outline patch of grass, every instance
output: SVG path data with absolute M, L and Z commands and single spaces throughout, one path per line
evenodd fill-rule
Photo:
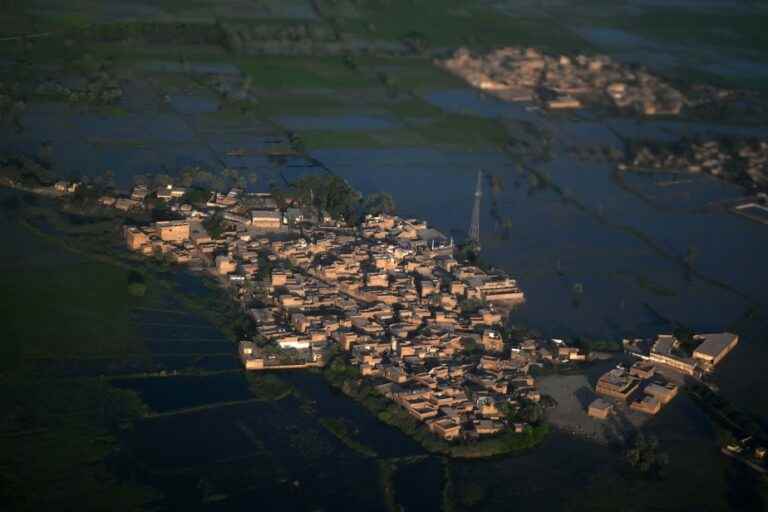
M 294 92 L 292 91 L 277 95 L 256 96 L 258 102 L 254 108 L 256 112 L 265 117 L 270 117 L 282 115 L 340 115 L 345 108 L 345 103 L 341 101 L 333 94 L 321 94 Z
M 24 357 L 62 357 L 121 354 L 143 352 L 143 345 L 136 336 L 129 312 L 143 300 L 129 294 L 128 273 L 122 268 L 88 260 L 63 252 L 54 245 L 25 231 L 23 227 L 17 225 L 4 230 L 11 240 L 2 258 L 3 270 L 0 274 L 0 286 L 5 292 L 0 299 L 5 335 L 4 352 L 10 350 Z M 3 358 L 2 365 L 15 363 Z
M 248 382 L 250 391 L 254 398 L 266 401 L 273 401 L 280 400 L 286 397 L 294 391 L 293 386 L 281 379 L 279 376 L 272 373 L 260 372 L 252 372 L 246 372 L 246 378 Z
M 506 142 L 506 132 L 503 124 L 496 120 L 456 114 L 446 114 L 430 123 L 413 125 L 412 128 L 422 136 L 428 143 L 443 146 L 457 147 L 469 149 L 487 149 L 491 147 L 500 147 Z
M 307 149 L 354 148 L 371 148 L 380 147 L 376 139 L 371 133 L 358 131 L 330 131 L 308 130 L 299 132 L 299 134 Z
M 506 142 L 506 131 L 503 124 L 496 120 L 453 114 L 444 114 L 439 116 L 417 119 L 404 119 L 404 127 L 386 130 L 348 131 L 311 130 L 298 132 L 308 149 L 343 148 L 380 148 L 403 147 L 437 147 L 461 149 L 476 151 L 486 151 L 501 147 Z
M 366 88 L 375 85 L 371 78 L 357 70 L 347 67 L 341 57 L 318 57 L 314 56 L 300 57 L 272 56 L 257 56 L 255 57 L 244 57 L 237 60 L 240 68 L 252 79 L 253 85 L 257 87 L 281 89 L 293 89 L 310 88 L 333 89 Z
M 585 48 L 588 44 L 570 31 L 557 29 L 552 19 L 514 17 L 506 15 L 500 11 L 486 5 L 476 5 L 460 0 L 393 0 L 382 2 L 370 0 L 360 4 L 361 18 L 338 20 L 343 31 L 362 38 L 392 40 L 399 40 L 409 35 L 419 34 L 430 48 L 439 48 L 466 45 L 476 47 L 488 47 L 521 44 L 573 51 Z
M 336 437 L 346 446 L 361 455 L 367 457 L 377 457 L 377 452 L 360 442 L 356 437 L 355 428 L 342 418 L 320 418 L 319 423 Z
M 407 90 L 412 90 L 424 88 L 447 88 L 464 86 L 463 81 L 432 63 L 431 59 L 416 57 L 403 58 L 387 57 L 356 57 L 355 61 L 359 68 L 380 79 L 382 73 L 398 87 Z
M 146 407 L 134 392 L 115 389 L 102 380 L 79 378 L 70 379 L 54 378 L 37 370 L 28 358 L 42 357 L 51 360 L 146 353 L 135 333 L 130 310 L 147 299 L 130 296 L 128 274 L 124 268 L 93 260 L 65 250 L 48 235 L 11 220 L 0 218 L 0 225 L 6 240 L 0 259 L 0 285 L 4 292 L 0 301 L 0 321 L 4 327 L 0 346 L 0 388 L 0 500 L 11 510 L 42 510 L 54 507 L 69 509 L 81 508 L 135 510 L 144 508 L 149 501 L 158 498 L 151 491 L 133 482 L 116 479 L 104 461 L 118 447 L 117 432 L 137 419 L 146 411 Z M 80 225 L 76 231 L 97 230 L 104 226 Z M 65 235 L 53 227 L 59 237 Z
M 117 446 L 116 431 L 118 425 L 139 418 L 144 404 L 131 392 L 115 389 L 105 383 L 93 380 L 51 380 L 39 375 L 21 374 L 6 374 L 0 382 L 2 389 L 0 424 L 0 498 L 8 510 L 44 510 L 52 508 L 103 510 L 141 510 L 157 496 L 148 489 L 130 481 L 118 480 L 109 470 L 104 462 Z
M 617 28 L 646 37 L 679 44 L 691 44 L 700 45 L 704 43 L 713 47 L 741 49 L 764 53 L 768 48 L 768 33 L 765 29 L 765 16 L 749 14 L 706 11 L 683 8 L 668 7 L 670 8 L 655 8 L 634 16 L 623 16 L 615 19 L 599 20 L 600 25 L 604 23 L 612 28 Z

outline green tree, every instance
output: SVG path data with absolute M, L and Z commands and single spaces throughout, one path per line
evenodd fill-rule
M 630 466 L 644 474 L 659 474 L 664 467 L 669 464 L 669 459 L 668 454 L 660 451 L 658 441 L 654 436 L 646 437 L 641 431 L 635 438 L 627 450 L 625 454 L 626 459 Z
M 363 213 L 376 215 L 381 214 L 394 214 L 396 210 L 395 201 L 389 193 L 383 192 L 376 192 L 366 196 L 363 201 Z

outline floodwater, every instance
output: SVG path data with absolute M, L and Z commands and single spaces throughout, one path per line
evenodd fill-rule
M 427 102 L 448 112 L 487 118 L 504 118 L 525 121 L 541 120 L 540 116 L 526 108 L 526 103 L 512 103 L 504 102 L 492 96 L 466 88 L 432 91 L 424 94 L 423 97 Z
M 374 130 L 387 129 L 395 126 L 394 120 L 382 116 L 362 115 L 344 115 L 340 116 L 277 116 L 276 121 L 286 128 L 293 130 L 324 130 L 341 131 Z
M 111 169 L 120 187 L 128 186 L 136 174 L 165 172 L 196 164 L 218 171 L 227 166 L 257 174 L 254 190 L 268 190 L 270 182 L 284 183 L 306 173 L 331 171 L 364 193 L 391 192 L 401 215 L 419 217 L 460 241 L 467 232 L 478 168 L 498 179 L 484 183 L 481 211 L 483 258 L 516 276 L 527 295 L 526 303 L 513 312 L 511 321 L 553 336 L 623 337 L 669 332 L 677 322 L 698 331 L 736 330 L 742 341 L 723 363 L 719 383 L 726 396 L 768 424 L 768 399 L 753 391 L 768 386 L 768 375 L 757 362 L 766 359 L 764 310 L 768 304 L 768 269 L 759 257 L 768 245 L 767 227 L 706 206 L 741 195 L 740 188 L 700 176 L 678 184 L 679 176 L 616 174 L 611 164 L 579 161 L 565 150 L 581 144 L 620 146 L 619 136 L 670 139 L 693 133 L 766 134 L 763 128 L 598 118 L 588 115 L 552 117 L 463 88 L 425 93 L 426 100 L 448 112 L 529 123 L 553 134 L 552 161 L 521 163 L 501 151 L 441 151 L 425 148 L 315 150 L 311 157 L 269 157 L 269 148 L 285 141 L 275 128 L 257 120 L 215 118 L 216 101 L 194 96 L 171 97 L 171 109 L 156 108 L 114 116 L 66 105 L 34 104 L 23 118 L 24 132 L 6 134 L 0 148 L 36 154 L 42 141 L 53 140 L 54 171 L 95 176 Z M 276 402 L 245 402 L 250 395 L 242 372 L 233 371 L 201 376 L 173 376 L 172 371 L 238 370 L 234 345 L 216 327 L 170 300 L 156 310 L 135 311 L 135 320 L 149 353 L 141 359 L 53 369 L 60 375 L 92 375 L 166 371 L 169 377 L 117 379 L 116 386 L 136 391 L 159 416 L 146 419 L 125 435 L 128 454 L 141 463 L 132 469 L 164 493 L 163 508 L 185 509 L 382 510 L 386 508 L 379 460 L 399 460 L 393 483 L 395 500 L 406 510 L 438 510 L 448 498 L 458 510 L 571 510 L 616 509 L 617 504 L 632 504 L 638 509 L 680 510 L 682 504 L 709 510 L 760 510 L 754 474 L 719 454 L 716 434 L 699 409 L 682 395 L 648 424 L 672 459 L 665 477 L 653 482 L 625 473 L 620 449 L 553 433 L 541 447 L 524 454 L 491 460 L 447 462 L 426 454 L 414 441 L 376 419 L 311 372 L 280 374 L 297 392 Z M 325 118 L 299 116 L 281 120 L 297 129 L 372 129 L 389 127 L 387 119 L 360 115 Z M 322 419 L 343 419 L 356 433 L 358 441 L 379 455 L 370 458 L 348 447 L 319 423 Z M 180 273 L 173 277 L 178 292 L 196 297 L 208 293 L 195 275 Z M 227 64 L 199 64 L 193 70 L 203 73 L 232 73 Z M 225 154 L 233 149 L 246 149 L 244 157 Z M 3 223 L 3 233 L 15 233 L 13 225 Z M 158 69 L 174 71 L 171 61 Z M 761 314 L 744 318 L 751 309 Z
M 671 138 L 687 133 L 765 134 L 763 128 L 690 124 L 667 121 L 641 123 L 618 119 L 543 121 L 540 126 L 554 129 L 553 160 L 528 163 L 525 169 L 501 153 L 450 153 L 419 149 L 336 149 L 315 152 L 316 157 L 364 192 L 386 191 L 392 194 L 402 215 L 422 217 L 448 234 L 463 236 L 469 223 L 475 179 L 478 168 L 501 179 L 501 185 L 484 184 L 481 213 L 482 257 L 517 276 L 528 300 L 512 314 L 512 322 L 527 325 L 547 335 L 600 337 L 647 336 L 670 331 L 678 323 L 699 331 L 736 330 L 742 342 L 723 365 L 720 378 L 723 394 L 764 420 L 768 417 L 768 402 L 749 393 L 750 385 L 768 385 L 761 366 L 753 362 L 765 357 L 764 320 L 742 320 L 753 307 L 765 312 L 768 299 L 763 283 L 768 282 L 768 270 L 757 255 L 768 245 L 768 231 L 761 225 L 705 206 L 743 195 L 741 188 L 700 175 L 687 183 L 669 184 L 657 176 L 628 174 L 620 181 L 612 164 L 577 161 L 563 150 L 578 143 L 618 146 L 615 133 Z M 648 424 L 671 454 L 670 475 L 661 483 L 639 483 L 623 476 L 615 450 L 558 436 L 529 457 L 513 457 L 503 462 L 461 463 L 457 480 L 471 482 L 494 481 L 484 489 L 466 489 L 467 494 L 482 496 L 482 504 L 492 510 L 513 502 L 524 509 L 569 507 L 588 510 L 592 504 L 630 502 L 674 510 L 674 503 L 692 503 L 694 489 L 705 489 L 706 497 L 697 496 L 694 501 L 715 510 L 736 507 L 759 509 L 751 473 L 719 455 L 717 438 L 702 412 L 683 397 Z M 484 100 L 468 93 L 463 104 L 454 94 L 445 110 L 489 117 Z M 564 497 L 571 484 L 581 497 L 587 488 L 595 493 L 582 502 Z M 544 175 L 553 188 L 532 175 Z M 585 481 L 572 481 L 575 475 L 585 475 Z M 538 460 L 547 466 L 536 470 Z

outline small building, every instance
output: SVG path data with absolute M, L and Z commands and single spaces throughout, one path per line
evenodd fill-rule
M 641 399 L 634 401 L 630 404 L 630 409 L 652 415 L 656 414 L 660 411 L 661 407 L 661 402 L 656 398 L 650 395 L 646 395 Z
M 246 370 L 259 370 L 264 368 L 264 358 L 259 356 L 257 347 L 253 342 L 246 340 L 242 340 L 239 344 L 239 350 L 238 350 L 240 358 L 243 363 Z
M 125 236 L 127 245 L 130 250 L 136 251 L 141 250 L 144 245 L 149 244 L 149 236 L 143 231 L 138 228 L 134 227 L 130 227 L 125 229 Z
M 309 349 L 311 344 L 309 339 L 300 339 L 296 337 L 288 337 L 290 338 L 281 339 L 277 341 L 277 342 L 281 349 L 287 349 L 304 350 Z
M 671 335 L 659 335 L 653 345 L 650 352 L 650 360 L 656 363 L 660 363 L 673 368 L 683 373 L 690 375 L 696 374 L 698 369 L 698 362 L 692 358 L 681 357 L 674 352 L 679 342 Z
M 433 422 L 431 426 L 434 433 L 446 440 L 453 440 L 459 437 L 461 428 L 457 421 L 452 418 L 445 417 Z
M 598 398 L 589 404 L 588 409 L 588 415 L 595 418 L 600 419 L 607 419 L 613 411 L 613 405 L 601 398 Z
M 597 384 L 596 389 L 597 393 L 625 400 L 638 388 L 637 380 L 629 375 L 627 371 L 619 368 L 615 368 L 601 376 Z
M 182 220 L 173 220 L 171 221 L 161 221 L 154 224 L 159 236 L 163 241 L 180 242 L 190 239 L 190 226 L 188 221 Z
M 288 224 L 293 224 L 300 223 L 304 221 L 304 216 L 302 211 L 300 208 L 290 207 L 286 209 L 284 217 L 284 222 Z
M 265 230 L 279 230 L 282 223 L 282 215 L 279 211 L 265 210 L 253 210 L 251 213 L 251 223 L 254 228 Z
M 139 202 L 132 199 L 124 198 L 118 198 L 114 203 L 114 207 L 119 210 L 123 211 L 127 211 L 138 207 L 140 204 Z
M 650 384 L 644 388 L 644 393 L 658 399 L 661 403 L 665 405 L 671 401 L 678 393 L 678 386 L 669 382 L 667 385 Z
M 722 360 L 737 344 L 739 340 L 739 336 L 733 333 L 723 332 L 724 333 L 703 334 L 695 336 L 695 339 L 701 339 L 702 343 L 693 351 L 693 357 L 703 363 L 706 368 L 712 368 Z
M 485 351 L 492 352 L 502 352 L 504 347 L 503 339 L 501 335 L 498 331 L 491 329 L 485 329 L 481 339 L 481 343 Z
M 639 379 L 644 380 L 651 378 L 655 373 L 655 368 L 653 364 L 649 362 L 645 361 L 636 361 L 631 367 L 629 371 L 631 376 L 635 377 Z
M 230 257 L 226 255 L 217 256 L 215 261 L 217 273 L 220 275 L 226 275 L 235 271 L 237 265 L 235 261 Z
M 571 96 L 563 96 L 547 101 L 547 108 L 555 110 L 556 109 L 576 109 L 581 108 L 582 104 L 579 100 Z

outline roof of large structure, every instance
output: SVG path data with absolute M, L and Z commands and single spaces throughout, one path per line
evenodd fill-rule
M 731 343 L 739 336 L 735 334 L 727 332 L 715 333 L 696 335 L 697 338 L 703 338 L 704 341 L 696 348 L 695 353 L 700 353 L 715 358 Z

